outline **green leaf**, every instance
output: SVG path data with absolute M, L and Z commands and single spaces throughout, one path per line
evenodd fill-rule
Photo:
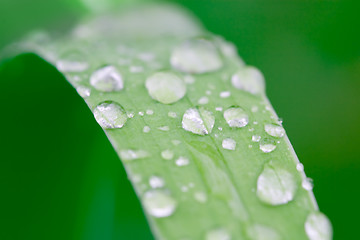
M 45 33 L 37 33 L 18 45 L 17 48 L 34 51 L 57 67 L 85 100 L 105 132 L 122 161 L 147 214 L 153 233 L 157 239 L 331 239 L 332 232 L 330 222 L 320 213 L 312 192 L 312 187 L 302 168 L 276 114 L 265 96 L 263 76 L 256 68 L 247 66 L 237 55 L 234 46 L 220 37 L 207 32 L 186 12 L 172 5 L 139 5 L 120 12 L 97 17 L 81 23 L 64 37 L 53 38 Z

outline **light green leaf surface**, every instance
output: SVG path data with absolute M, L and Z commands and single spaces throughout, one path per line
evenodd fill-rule
M 318 209 L 311 187 L 278 118 L 266 97 L 261 73 L 253 67 L 247 67 L 239 57 L 233 45 L 205 31 L 201 25 L 186 12 L 173 6 L 163 5 L 154 5 L 132 8 L 87 20 L 77 26 L 65 36 L 54 37 L 40 32 L 33 35 L 16 47 L 35 52 L 57 67 L 85 100 L 88 105 L 95 113 L 96 117 L 122 161 L 144 208 L 156 239 L 293 239 L 331 239 L 331 225 L 323 215 L 315 219 Z M 161 71 L 171 75 L 172 85 L 162 81 L 145 86 L 146 79 Z M 190 108 L 192 115 L 183 121 L 183 116 Z M 101 74 L 107 74 L 109 81 L 103 82 Z M 311 221 L 304 224 L 309 216 Z M 110 73 L 104 73 L 106 65 L 107 69 Z M 152 86 L 156 90 L 148 92 Z M 107 104 L 98 107 L 103 101 Z

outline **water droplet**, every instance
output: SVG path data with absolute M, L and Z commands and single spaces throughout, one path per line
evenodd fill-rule
M 220 228 L 212 230 L 210 230 L 206 235 L 206 240 L 230 240 L 231 238 L 230 234 L 224 229 Z
M 269 153 L 275 150 L 276 148 L 276 142 L 274 140 L 267 138 L 263 138 L 260 142 L 259 146 L 260 150 L 264 152 L 265 153 Z
M 162 158 L 166 160 L 171 160 L 174 156 L 174 155 L 173 151 L 172 151 L 168 149 L 161 152 L 161 154 Z
M 273 229 L 269 227 L 258 224 L 254 224 L 254 225 L 247 227 L 247 233 L 252 240 L 280 240 L 281 238 L 277 232 Z
M 147 111 L 146 109 L 146 114 L 149 115 L 153 115 L 154 113 L 154 111 L 150 109 L 148 109 Z
M 84 98 L 89 97 L 91 94 L 91 89 L 87 87 L 83 86 L 78 86 L 76 89 L 79 95 Z
M 251 111 L 252 112 L 254 113 L 258 111 L 258 107 L 256 106 L 252 106 Z
M 210 41 L 203 39 L 192 39 L 183 43 L 179 46 L 174 49 L 171 55 L 170 61 L 172 66 L 176 69 L 183 72 L 190 73 L 194 73 L 198 74 L 215 71 L 222 67 L 222 60 L 215 46 Z
M 313 189 L 314 183 L 313 185 L 313 180 L 311 178 L 307 178 L 302 181 L 302 186 L 305 190 L 310 191 Z
M 307 235 L 310 240 L 331 240 L 332 238 L 332 227 L 330 222 L 326 216 L 322 213 L 318 212 L 317 212 L 309 214 L 306 220 L 305 225 L 305 231 Z
M 215 118 L 212 112 L 209 111 L 201 107 L 197 108 L 191 108 L 187 110 L 186 111 L 183 116 L 182 123 L 182 127 L 187 131 L 189 131 L 195 134 L 201 135 L 205 135 L 211 133 L 212 130 L 215 123 Z
M 201 97 L 198 101 L 198 105 L 199 104 L 203 105 L 208 103 L 209 101 L 208 97 L 204 96 L 205 97 Z
M 138 150 L 128 149 L 126 150 L 121 150 L 120 153 L 120 158 L 123 160 L 132 160 L 145 158 L 149 156 L 148 152 L 144 150 Z
M 237 128 L 245 127 L 249 122 L 249 118 L 245 110 L 239 107 L 232 107 L 224 111 L 224 117 L 226 121 L 230 127 L 239 127 Z
M 105 101 L 96 106 L 93 112 L 96 120 L 101 127 L 110 129 L 113 128 L 122 128 L 127 120 L 127 115 L 123 107 L 117 103 L 112 101 Z
M 265 83 L 264 78 L 262 74 L 259 70 L 254 67 L 249 66 L 251 67 L 244 67 L 234 74 L 232 76 L 231 80 L 232 84 L 235 88 L 249 92 L 253 94 L 263 93 L 265 88 Z
M 158 72 L 148 77 L 145 85 L 151 98 L 160 102 L 164 104 L 170 104 L 178 101 L 183 98 L 186 92 L 186 86 L 180 77 L 173 73 L 169 72 Z
M 143 203 L 146 210 L 149 214 L 153 216 L 158 218 L 167 217 L 171 215 L 172 215 L 175 210 L 176 206 L 176 202 L 167 192 L 160 190 L 148 190 L 144 195 Z
M 293 200 L 295 194 L 297 189 L 297 186 L 293 175 L 286 170 L 279 168 L 271 166 L 268 164 L 266 164 L 263 171 L 258 178 L 257 183 L 257 195 L 262 202 L 272 205 L 278 205 L 285 204 L 292 200 Z
M 301 163 L 297 163 L 296 167 L 297 171 L 301 172 L 304 171 L 304 165 Z
M 127 113 L 128 118 L 133 118 L 134 117 L 134 113 L 132 112 L 128 112 L 130 113 Z
M 185 157 L 182 157 L 182 156 L 178 158 L 175 162 L 177 166 L 185 166 L 189 164 L 189 159 Z
M 188 192 L 188 187 L 186 186 L 181 186 L 181 191 L 184 192 Z
M 211 95 L 211 91 L 209 90 L 208 89 L 205 93 L 207 94 L 205 95 Z
M 153 188 L 162 188 L 164 185 L 165 184 L 163 179 L 161 177 L 155 176 L 151 176 L 149 180 L 149 185 Z
M 221 92 L 220 95 L 221 98 L 227 98 L 231 96 L 231 93 L 228 91 L 223 91 L 225 92 Z
M 221 131 L 224 129 L 222 127 L 218 127 L 218 130 Z
M 141 111 L 137 113 L 141 116 L 144 116 L 144 112 Z
M 207 197 L 206 193 L 199 191 L 197 192 L 195 192 L 194 195 L 195 200 L 201 203 L 206 203 L 207 201 Z
M 144 126 L 143 131 L 145 133 L 151 132 L 149 131 L 151 130 L 149 126 Z
M 265 130 L 267 134 L 269 134 L 271 136 L 275 137 L 279 137 L 279 138 L 284 136 L 285 135 L 285 131 L 283 127 L 279 125 L 271 124 L 266 124 L 264 127 Z
M 168 116 L 172 118 L 176 118 L 177 117 L 177 113 L 173 112 L 168 112 Z
M 82 72 L 88 69 L 89 65 L 84 59 L 83 53 L 82 53 L 78 51 L 68 51 L 70 52 L 65 52 L 56 63 L 56 65 L 57 69 L 61 72 Z
M 223 111 L 223 108 L 221 107 L 216 107 L 215 110 L 218 111 Z
M 124 85 L 122 77 L 119 71 L 113 66 L 106 66 L 96 71 L 91 75 L 90 80 L 90 84 L 96 89 L 100 91 L 106 92 L 119 91 L 123 89 Z
M 252 137 L 252 141 L 255 142 L 259 142 L 261 138 L 261 136 L 257 135 L 253 135 Z
M 130 66 L 129 71 L 132 73 L 140 73 L 144 71 L 144 68 L 141 66 Z
M 231 150 L 235 150 L 236 146 L 236 144 L 235 140 L 234 140 L 230 138 L 227 138 L 222 141 L 222 146 L 224 149 Z
M 170 130 L 169 126 L 161 126 L 163 127 L 158 127 L 159 130 L 164 131 L 169 131 Z
M 190 75 L 186 75 L 185 77 L 184 75 L 184 80 L 186 84 L 193 84 L 195 82 L 195 78 L 194 77 Z

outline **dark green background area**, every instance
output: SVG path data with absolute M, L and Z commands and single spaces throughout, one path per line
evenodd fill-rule
M 246 62 L 261 69 L 266 77 L 267 93 L 279 116 L 283 118 L 285 127 L 308 176 L 314 179 L 314 191 L 321 210 L 329 216 L 334 228 L 334 239 L 357 239 L 360 210 L 359 206 L 360 162 L 360 110 L 360 3 L 341 1 L 302 1 L 181 0 L 177 1 L 192 11 L 210 31 L 223 36 L 237 45 L 240 54 Z M 23 55 L 11 61 L 3 61 L 0 67 L 1 134 L 0 191 L 0 239 L 152 239 L 137 200 L 117 157 L 102 131 L 95 122 L 85 104 L 72 88 L 55 69 L 33 55 Z M 0 0 L 0 49 L 32 29 L 67 29 L 89 11 L 79 1 L 43 0 Z

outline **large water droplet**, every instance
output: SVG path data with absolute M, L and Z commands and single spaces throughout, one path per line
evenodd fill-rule
M 239 128 L 244 127 L 249 123 L 249 119 L 248 115 L 245 111 L 245 110 L 239 107 L 232 107 L 224 111 L 224 117 L 226 121 L 230 127 L 237 127 Z
M 174 49 L 171 56 L 170 61 L 172 66 L 176 69 L 183 72 L 190 73 L 194 73 L 199 74 L 219 70 L 222 66 L 222 60 L 216 48 L 213 43 L 207 40 L 203 39 L 192 39 L 183 43 L 179 46 Z
M 127 120 L 127 115 L 123 107 L 117 103 L 112 101 L 105 101 L 96 106 L 93 112 L 96 120 L 101 127 L 110 129 L 113 128 L 122 128 Z
M 176 206 L 176 202 L 167 192 L 160 190 L 148 190 L 144 195 L 143 203 L 146 210 L 149 214 L 153 216 L 158 218 L 167 217 L 171 215 L 172 215 L 175 210 Z
M 182 127 L 187 131 L 189 131 L 195 134 L 201 135 L 210 134 L 212 130 L 215 122 L 215 118 L 212 112 L 209 111 L 204 108 L 200 107 L 198 108 L 191 108 L 187 110 L 186 111 L 183 116 L 182 123 Z
M 316 213 L 311 213 L 307 218 L 305 224 L 305 231 L 307 235 L 310 240 L 331 240 L 332 238 L 332 227 L 330 222 L 327 217 L 323 214 L 319 212 L 314 212 Z
M 220 228 L 218 229 L 210 230 L 206 235 L 206 240 L 230 240 L 231 238 L 230 234 L 224 229 Z
M 119 71 L 113 66 L 107 66 L 100 69 L 99 69 L 92 74 L 90 78 L 90 84 L 96 89 L 100 91 L 107 92 L 118 91 L 122 90 L 124 86 L 122 77 Z
M 281 238 L 277 232 L 273 229 L 269 227 L 258 224 L 256 224 L 249 226 L 247 229 L 247 233 L 252 240 L 280 240 Z
M 259 70 L 254 67 L 250 66 L 241 69 L 234 74 L 233 74 L 231 79 L 232 83 L 232 84 L 235 88 L 243 90 L 249 92 L 253 94 L 256 94 L 264 92 L 265 87 L 264 78 L 262 74 Z
M 264 127 L 265 130 L 267 134 L 269 134 L 271 136 L 280 138 L 284 136 L 285 135 L 285 131 L 283 127 L 279 125 L 273 124 L 266 124 Z
M 231 150 L 235 150 L 236 146 L 236 141 L 230 138 L 227 138 L 222 141 L 222 146 L 224 149 Z
M 266 138 L 264 138 L 260 140 L 260 142 L 259 146 L 260 150 L 264 152 L 265 153 L 269 153 L 275 150 L 276 148 L 276 142 L 272 139 Z
M 186 92 L 186 86 L 182 79 L 174 73 L 168 72 L 158 72 L 148 77 L 145 85 L 151 98 L 160 102 L 164 104 L 170 104 L 178 101 L 183 98 Z
M 271 166 L 267 164 L 262 172 L 258 178 L 257 183 L 257 195 L 262 202 L 272 205 L 278 205 L 285 204 L 292 200 L 293 200 L 295 194 L 297 189 L 297 186 L 294 178 L 292 174 L 287 171 L 283 169 Z

